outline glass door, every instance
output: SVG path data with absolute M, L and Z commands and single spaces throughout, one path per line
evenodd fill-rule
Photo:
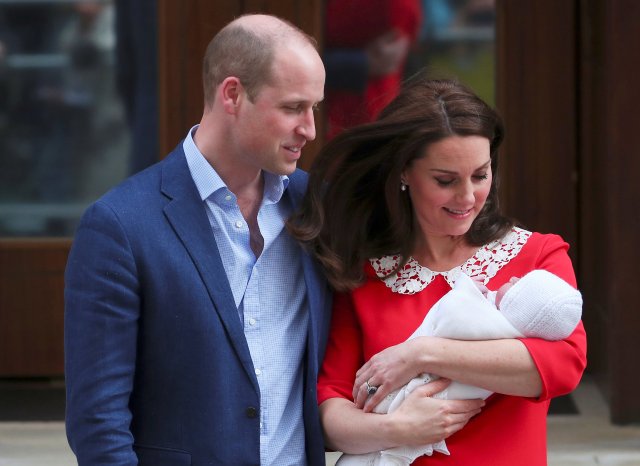
M 62 355 L 63 275 L 66 258 L 78 220 L 87 206 L 119 181 L 157 160 L 157 111 L 156 26 L 155 0 L 136 2 L 113 0 L 74 1 L 52 0 L 0 0 L 0 356 L 0 376 L 62 375 Z M 146 8 L 143 15 L 134 9 Z

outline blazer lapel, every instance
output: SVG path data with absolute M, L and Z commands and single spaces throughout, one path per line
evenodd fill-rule
M 189 171 L 181 144 L 165 159 L 162 172 L 161 191 L 172 200 L 164 207 L 165 215 L 188 252 L 208 291 L 209 295 L 239 358 L 250 377 L 258 393 L 259 389 L 255 375 L 249 350 L 238 315 L 230 286 L 206 212 L 204 204 L 200 197 Z

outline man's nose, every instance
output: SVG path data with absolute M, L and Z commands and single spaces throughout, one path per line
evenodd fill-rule
M 306 110 L 301 117 L 302 119 L 300 123 L 296 129 L 298 133 L 304 136 L 307 141 L 313 141 L 316 137 L 316 133 L 314 113 L 313 108 L 309 108 L 311 109 Z

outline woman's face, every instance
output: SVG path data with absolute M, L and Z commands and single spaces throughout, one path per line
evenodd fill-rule
M 417 223 L 425 238 L 464 235 L 482 209 L 489 194 L 492 180 L 490 152 L 490 140 L 480 136 L 451 136 L 428 146 L 423 157 L 415 160 L 403 172 L 401 179 L 407 185 Z

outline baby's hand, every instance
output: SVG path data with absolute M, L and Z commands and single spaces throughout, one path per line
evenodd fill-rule
M 487 297 L 489 290 L 484 284 L 482 280 L 478 277 L 471 277 L 473 282 L 484 296 Z

